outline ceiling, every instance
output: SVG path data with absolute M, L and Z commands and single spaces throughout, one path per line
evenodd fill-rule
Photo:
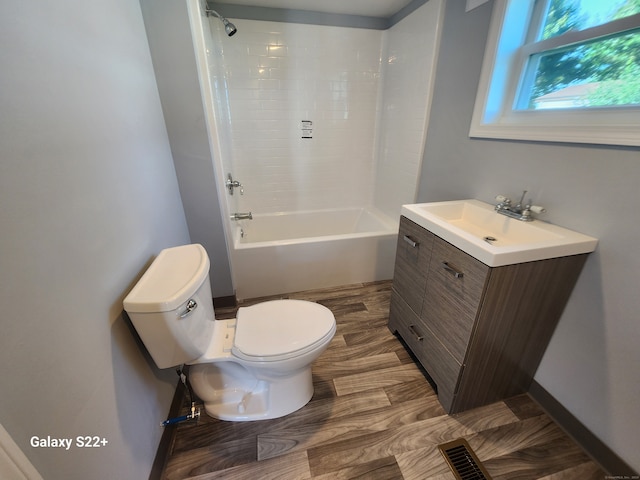
M 412 2 L 412 0 L 300 0 L 219 0 L 215 3 L 285 9 L 302 10 L 327 13 L 366 16 L 373 17 L 388 18 L 392 16 L 400 10 Z

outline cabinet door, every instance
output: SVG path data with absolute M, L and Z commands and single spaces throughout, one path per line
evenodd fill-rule
M 401 216 L 397 247 L 396 259 L 393 282 L 393 287 L 416 313 L 420 314 L 422 304 L 434 235 L 405 217 Z
M 481 262 L 475 259 L 443 240 L 437 237 L 434 241 L 421 317 L 425 323 L 460 364 L 464 364 L 464 359 L 476 316 L 481 302 L 485 283 L 490 268 Z
M 437 386 L 438 398 L 447 412 L 451 411 L 456 387 L 462 366 L 453 357 L 424 323 L 403 300 L 396 291 L 392 291 L 390 315 L 398 332 L 423 367 Z

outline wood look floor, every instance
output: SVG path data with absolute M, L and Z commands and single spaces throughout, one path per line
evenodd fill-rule
M 197 424 L 184 423 L 174 427 L 171 447 L 162 475 L 163 480 L 191 479 L 278 480 L 301 479 L 416 479 L 451 480 L 455 479 L 437 448 L 438 444 L 464 436 L 493 479 L 602 480 L 606 474 L 526 395 L 451 416 L 443 411 L 431 386 L 402 344 L 387 328 L 390 293 L 390 281 L 290 294 L 286 297 L 320 302 L 333 311 L 338 325 L 336 335 L 329 347 L 313 365 L 314 397 L 305 407 L 283 418 L 253 422 L 223 422 L 203 414 Z M 236 310 L 216 311 L 218 318 L 232 318 Z M 184 413 L 188 412 L 188 401 L 184 401 Z

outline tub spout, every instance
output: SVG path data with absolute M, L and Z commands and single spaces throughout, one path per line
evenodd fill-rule
M 230 218 L 235 221 L 240 220 L 249 219 L 250 221 L 253 217 L 251 212 L 247 212 L 249 213 L 233 213 Z

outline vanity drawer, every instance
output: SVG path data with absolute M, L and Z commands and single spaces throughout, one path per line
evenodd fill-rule
M 397 292 L 393 291 L 391 299 L 390 320 L 389 324 L 393 326 L 417 358 L 420 363 L 427 371 L 438 387 L 438 398 L 446 410 L 450 409 L 461 368 L 461 364 L 453 357 L 431 331 L 403 300 Z
M 435 237 L 432 233 L 421 227 L 405 217 L 401 217 L 399 231 L 396 254 L 396 259 L 393 282 L 394 288 L 401 293 L 407 303 L 416 313 L 420 314 L 423 300 L 433 241 Z
M 421 317 L 424 322 L 459 363 L 463 363 L 478 309 L 481 303 L 485 284 L 490 268 L 437 236 L 434 241 Z

